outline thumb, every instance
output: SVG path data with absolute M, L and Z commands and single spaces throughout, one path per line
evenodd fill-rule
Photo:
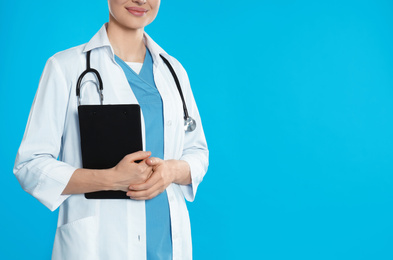
M 146 160 L 146 164 L 150 166 L 156 166 L 160 164 L 163 160 L 159 158 L 155 157 L 152 157 Z
M 139 151 L 126 155 L 125 158 L 126 160 L 132 162 L 143 160 L 147 158 L 151 155 L 151 152 L 147 151 Z

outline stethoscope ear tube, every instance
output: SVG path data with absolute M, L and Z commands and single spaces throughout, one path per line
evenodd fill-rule
M 76 94 L 78 97 L 78 106 L 81 104 L 80 99 L 80 92 L 81 84 L 82 80 L 87 73 L 91 73 L 95 74 L 98 80 L 99 84 L 100 99 L 100 103 L 102 106 L 103 102 L 103 92 L 102 94 L 103 88 L 103 84 L 102 80 L 98 71 L 90 67 L 90 55 L 91 51 L 88 51 L 86 57 L 86 70 L 82 72 L 83 73 L 79 76 L 76 87 Z

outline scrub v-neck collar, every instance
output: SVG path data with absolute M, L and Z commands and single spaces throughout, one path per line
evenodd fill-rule
M 152 68 L 153 64 L 152 57 L 150 52 L 148 48 L 146 46 L 146 51 L 144 61 L 141 69 L 138 75 L 128 64 L 116 55 L 115 54 L 115 58 L 116 62 L 120 63 L 123 65 L 121 67 L 125 68 L 129 71 L 136 77 L 143 81 L 145 83 L 154 88 L 156 88 L 154 82 L 149 82 L 149 77 L 148 73 L 152 73 L 151 72 L 148 68 Z

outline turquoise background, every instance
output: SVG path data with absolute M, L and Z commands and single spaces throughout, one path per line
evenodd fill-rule
M 392 0 L 356 1 L 285 1 L 281 0 L 221 1 L 201 1 L 163 0 L 158 18 L 146 30 L 166 51 L 179 59 L 188 71 L 202 118 L 211 154 L 209 171 L 199 189 L 195 203 L 189 203 L 193 235 L 194 259 L 332 260 L 393 259 L 393 47 L 393 4 Z M 23 135 L 31 104 L 46 60 L 56 52 L 87 42 L 108 19 L 107 2 L 94 0 L 76 1 L 21 1 L 0 1 L 1 59 L 0 66 L 0 161 L 0 203 L 2 207 L 0 218 L 0 259 L 50 259 L 55 231 L 57 216 L 22 190 L 12 172 L 15 156 Z

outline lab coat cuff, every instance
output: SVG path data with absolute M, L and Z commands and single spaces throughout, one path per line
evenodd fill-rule
M 191 184 L 185 185 L 180 185 L 182 191 L 186 200 L 191 202 L 195 200 L 196 193 L 198 186 L 202 180 L 200 176 L 200 169 L 198 161 L 194 159 L 191 155 L 185 155 L 179 159 L 185 161 L 189 164 L 191 173 L 191 180 L 192 180 Z
M 63 192 L 76 168 L 69 165 L 65 163 L 61 163 L 61 164 L 57 166 L 55 171 L 48 172 L 41 175 L 37 186 L 33 193 L 34 198 L 35 197 L 42 203 L 52 211 L 54 211 L 71 195 L 62 195 L 62 191 Z

